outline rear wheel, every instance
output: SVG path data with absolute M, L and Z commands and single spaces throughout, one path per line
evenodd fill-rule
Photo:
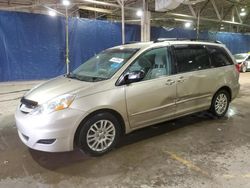
M 78 139 L 78 146 L 79 144 L 81 150 L 88 154 L 95 156 L 101 155 L 108 152 L 109 151 L 115 146 L 118 141 L 120 134 L 121 131 L 119 122 L 116 118 L 115 116 L 110 113 L 107 113 L 103 112 L 105 113 L 100 113 L 90 117 L 84 124 L 80 129 Z
M 219 90 L 214 96 L 212 102 L 210 110 L 215 116 L 219 117 L 223 117 L 226 113 L 228 109 L 230 101 L 230 99 L 228 91 L 224 90 Z

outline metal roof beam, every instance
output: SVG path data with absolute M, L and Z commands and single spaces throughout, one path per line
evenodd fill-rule
M 100 5 L 112 7 L 120 8 L 122 7 L 118 4 L 110 3 L 101 1 L 91 0 L 81 0 L 82 2 L 91 3 L 98 5 Z M 134 11 L 138 9 L 131 7 L 126 7 L 124 4 L 124 9 L 130 10 L 134 10 Z M 76 4 L 78 4 L 77 2 Z
M 200 10 L 200 16 L 202 13 L 205 9 L 210 1 L 211 0 L 207 0 L 204 4 Z
M 37 3 L 39 4 L 28 5 L 24 5 L 9 7 L 0 7 L 1 10 L 14 10 L 18 9 L 29 8 L 43 6 L 49 7 L 52 6 L 56 6 L 65 7 L 61 4 L 55 3 Z M 92 4 L 106 6 L 111 7 L 115 7 L 120 9 L 122 7 L 118 4 L 110 3 L 101 1 L 93 0 L 80 0 L 83 2 L 81 3 L 74 3 L 70 4 L 73 6 L 76 5 L 81 6 L 83 4 L 90 3 Z M 137 8 L 129 7 L 124 6 L 124 9 L 128 10 L 137 11 Z
M 106 9 L 99 8 L 86 6 L 79 6 L 78 8 L 83 10 L 87 10 L 95 12 L 105 13 L 108 14 L 112 14 L 113 12 L 113 11 Z
M 244 23 L 243 22 L 241 18 L 237 7 L 235 7 L 236 13 L 238 18 L 240 22 L 240 23 Z
M 210 18 L 200 17 L 200 20 L 206 21 L 210 22 L 223 23 L 229 24 L 242 26 L 250 28 L 250 25 L 241 23 L 239 22 L 235 22 L 224 20 L 212 19 Z M 198 18 L 191 15 L 182 14 L 174 13 L 165 13 L 164 16 L 172 16 L 174 18 L 185 18 L 195 20 L 199 19 Z M 163 17 L 153 18 L 151 19 L 152 21 L 157 20 L 163 20 L 167 19 Z M 129 21 L 137 21 L 135 20 L 126 20 Z M 136 20 L 139 21 L 141 20 Z M 169 20 L 169 17 L 168 18 Z
M 196 17 L 197 17 L 197 16 L 194 10 L 192 5 L 188 4 L 189 9 L 193 16 Z
M 224 23 L 230 24 L 243 26 L 246 27 L 250 27 L 250 25 L 241 23 L 239 22 L 235 22 L 224 20 L 210 19 L 211 18 L 200 17 L 200 20 L 213 22 Z M 189 15 L 181 14 L 171 13 L 167 13 L 167 15 L 170 15 L 179 17 L 183 17 L 193 19 L 197 20 L 196 19 L 198 18 Z
M 219 20 L 221 20 L 221 16 L 216 5 L 216 4 L 214 0 L 211 0 L 211 2 L 215 11 L 217 16 Z

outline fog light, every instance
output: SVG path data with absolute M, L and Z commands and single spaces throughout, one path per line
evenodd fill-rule
M 42 139 L 40 140 L 36 143 L 45 144 L 50 144 L 54 143 L 56 139 Z
M 27 141 L 29 140 L 29 137 L 23 134 L 22 133 L 23 138 Z

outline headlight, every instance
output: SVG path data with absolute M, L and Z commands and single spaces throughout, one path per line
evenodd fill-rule
M 44 114 L 48 114 L 52 112 L 62 110 L 67 108 L 71 105 L 75 98 L 75 96 L 74 95 L 66 94 L 61 96 L 60 96 L 53 99 L 47 102 L 46 103 L 39 106 L 30 113 L 30 114 L 34 115 L 44 113 Z

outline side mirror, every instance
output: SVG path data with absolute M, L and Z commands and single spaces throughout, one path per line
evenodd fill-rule
M 124 78 L 125 84 L 128 84 L 140 81 L 145 77 L 145 72 L 143 71 L 133 71 L 131 72 L 126 75 L 125 76 Z

